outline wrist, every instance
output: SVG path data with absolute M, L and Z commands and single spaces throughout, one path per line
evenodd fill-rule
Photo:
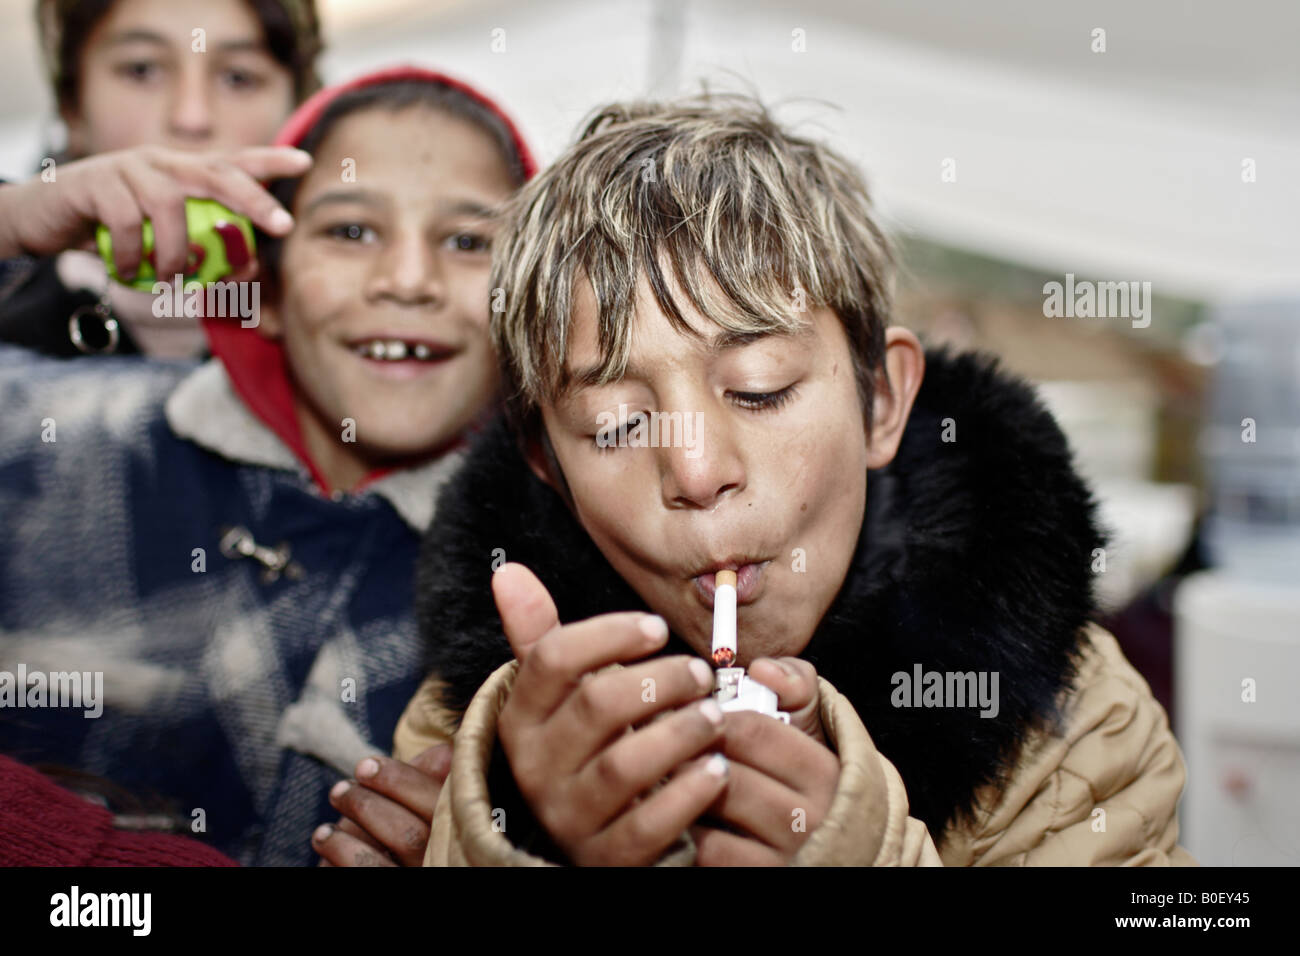
M 0 186 L 0 258 L 10 258 L 28 254 L 27 248 L 23 245 L 17 224 L 23 220 L 22 203 L 25 184 L 17 183 L 7 183 Z
M 555 841 L 534 813 L 519 788 L 499 737 L 494 742 L 486 774 L 487 793 L 494 812 L 500 811 L 500 818 L 504 825 L 502 831 L 513 846 L 529 854 L 559 865 L 570 865 L 567 855 Z

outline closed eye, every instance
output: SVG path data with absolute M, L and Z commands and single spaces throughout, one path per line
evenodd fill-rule
M 627 419 L 615 427 L 607 428 L 589 436 L 595 448 L 600 452 L 607 452 L 619 448 L 629 447 L 629 432 L 634 434 L 646 424 L 650 413 L 645 411 L 631 413 Z
M 734 402 L 743 408 L 758 411 L 765 411 L 778 409 L 786 404 L 794 397 L 796 390 L 796 383 L 790 385 L 777 391 L 769 392 L 746 392 L 732 391 L 728 393 Z
M 627 447 L 628 441 L 629 422 L 624 422 L 616 428 L 606 429 L 590 436 L 594 446 L 600 452 L 607 452 L 620 447 Z

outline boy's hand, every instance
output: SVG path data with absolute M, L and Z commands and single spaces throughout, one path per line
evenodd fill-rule
M 740 834 L 708 826 L 707 821 L 691 828 L 697 845 L 697 865 L 785 865 L 826 816 L 838 785 L 839 758 L 827 747 L 821 720 L 817 675 L 811 663 L 794 658 L 754 660 L 747 673 L 778 693 L 778 707 L 791 715 L 789 726 L 760 713 L 736 712 L 726 716 L 724 752 L 730 761 L 731 774 L 724 795 L 709 808 L 709 816 Z
M 821 718 L 818 676 L 812 664 L 796 657 L 760 658 L 753 661 L 747 674 L 776 693 L 778 697 L 778 709 L 790 714 L 790 724 L 820 743 L 827 744 Z
M 519 790 L 542 825 L 574 864 L 585 865 L 640 865 L 654 862 L 725 788 L 727 762 L 718 755 L 693 760 L 722 737 L 722 714 L 710 697 L 713 672 L 704 661 L 687 655 L 664 658 L 594 674 L 611 663 L 639 661 L 664 645 L 668 630 L 661 618 L 641 613 L 607 614 L 563 627 L 545 586 L 523 565 L 506 564 L 493 576 L 493 592 L 505 631 L 520 667 L 497 727 Z M 675 770 L 672 780 L 652 795 L 646 792 Z
M 58 166 L 52 183 L 36 177 L 24 183 L 0 188 L 0 258 L 18 254 L 49 255 L 73 248 L 92 238 L 95 226 L 101 223 L 110 229 L 116 272 L 125 278 L 134 275 L 142 256 L 142 221 L 147 218 L 153 222 L 156 275 L 167 276 L 184 271 L 190 250 L 184 202 L 187 197 L 212 199 L 249 218 L 264 231 L 277 237 L 286 234 L 294 224 L 291 216 L 257 181 L 303 174 L 311 165 L 310 155 L 288 147 L 252 147 L 225 153 L 195 153 L 150 146 L 106 153 Z
M 410 764 L 384 757 L 365 758 L 356 767 L 356 781 L 341 781 L 330 793 L 330 801 L 344 816 L 336 826 L 322 825 L 313 833 L 312 844 L 322 858 L 321 866 L 393 866 L 421 866 L 428 843 L 432 818 L 442 786 L 450 768 L 451 744 L 444 743 L 429 748 L 414 758 Z

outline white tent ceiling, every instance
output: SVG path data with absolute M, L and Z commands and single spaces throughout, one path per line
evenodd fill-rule
M 466 76 L 503 98 L 548 159 L 561 148 L 584 113 L 602 100 L 711 86 L 750 87 L 771 101 L 797 98 L 782 115 L 812 124 L 863 164 L 893 225 L 929 238 L 1063 273 L 1151 281 L 1156 292 L 1209 298 L 1300 287 L 1300 6 L 1283 0 L 1046 3 L 1030 0 L 966 3 L 959 0 L 803 0 L 799 4 L 756 0 L 554 0 L 530 3 L 384 0 L 322 0 L 330 51 L 324 63 L 328 80 L 395 59 L 433 63 Z M 21 174 L 32 163 L 48 108 L 35 53 L 30 0 L 0 0 L 6 29 L 0 37 L 0 173 Z M 1106 53 L 1092 53 L 1092 29 L 1106 29 Z M 957 182 L 941 182 L 941 162 L 956 160 Z M 1242 182 L 1244 159 L 1254 159 L 1257 182 Z M 793 50 L 794 31 L 803 31 L 805 52 Z

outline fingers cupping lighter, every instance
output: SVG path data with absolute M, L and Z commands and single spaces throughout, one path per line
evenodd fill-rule
M 714 696 L 723 712 L 752 711 L 763 713 L 789 723 L 789 714 L 778 710 L 778 695 L 771 689 L 747 676 L 743 667 L 732 667 L 738 652 L 736 572 L 732 570 L 720 570 L 715 575 L 714 613 L 712 639 L 712 659 L 716 667 Z

